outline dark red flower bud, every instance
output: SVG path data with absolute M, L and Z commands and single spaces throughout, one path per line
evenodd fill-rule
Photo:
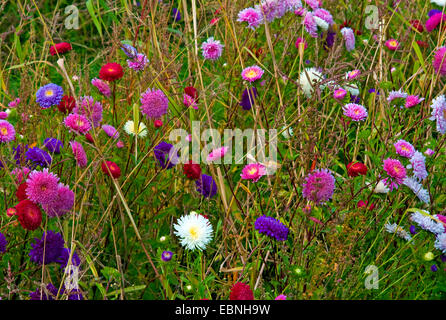
M 161 127 L 163 124 L 164 123 L 160 120 L 158 119 L 154 121 L 154 126 L 157 128 Z
M 202 170 L 199 164 L 192 163 L 192 161 L 188 161 L 190 162 L 184 164 L 183 167 L 183 173 L 190 179 L 196 180 L 200 178 Z
M 419 32 L 422 33 L 424 30 L 423 24 L 418 20 L 411 20 L 410 22 L 411 26 Z
M 72 47 L 70 43 L 64 42 L 60 42 L 62 43 L 58 43 L 53 46 L 50 47 L 50 54 L 53 56 L 57 54 L 62 54 L 72 50 Z
M 20 201 L 27 199 L 27 197 L 26 190 L 28 186 L 26 182 L 23 183 L 19 185 L 17 190 L 15 194 L 19 202 Z
M 417 40 L 416 42 L 420 48 L 428 48 L 429 46 L 430 45 L 426 42 L 425 41 Z
M 57 106 L 60 112 L 67 114 L 71 112 L 75 106 L 76 103 L 74 98 L 70 96 L 63 96 L 58 106 Z
M 87 132 L 85 135 L 86 140 L 91 143 L 95 143 L 94 142 L 93 138 L 90 133 Z
M 352 163 L 351 161 L 347 166 L 348 175 L 351 177 L 355 177 L 359 175 L 366 175 L 367 171 L 367 167 L 362 163 L 358 162 Z
M 118 178 L 120 177 L 121 173 L 121 171 L 118 165 L 115 163 L 111 161 L 106 161 L 102 163 L 101 168 L 102 170 L 105 174 L 117 179 Z
M 196 103 L 197 101 L 198 103 L 198 93 L 197 89 L 191 86 L 185 88 L 184 93 L 188 95 L 194 99 Z

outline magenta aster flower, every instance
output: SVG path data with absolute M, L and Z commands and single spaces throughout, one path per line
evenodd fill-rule
M 442 20 L 446 20 L 446 14 L 442 13 L 443 12 L 438 12 L 430 17 L 426 22 L 425 27 L 426 25 L 426 30 L 429 32 L 433 31 L 440 23 Z
M 101 126 L 103 127 L 102 128 L 106 134 L 110 137 L 115 138 L 113 139 L 118 139 L 119 137 L 119 133 L 113 126 L 106 124 Z
M 438 49 L 435 53 L 432 63 L 436 73 L 438 73 L 442 76 L 446 76 L 446 47 L 443 46 Z
M 411 158 L 415 152 L 415 149 L 412 144 L 404 140 L 400 139 L 394 145 L 397 154 L 404 157 L 409 158 Z
M 340 100 L 344 99 L 345 95 L 346 97 L 347 92 L 346 90 L 342 88 L 339 88 L 334 91 L 333 96 L 334 98 Z
M 259 8 L 246 8 L 239 12 L 237 21 L 240 22 L 246 22 L 248 23 L 248 27 L 254 30 L 256 28 L 261 24 L 263 23 L 263 17 L 262 13 Z
M 354 32 L 351 28 L 345 27 L 341 29 L 341 33 L 344 39 L 346 48 L 347 51 L 351 51 L 355 49 L 355 39 Z
M 14 126 L 7 121 L 5 120 L 0 120 L 0 142 L 5 143 L 12 141 L 15 139 L 15 131 Z
M 331 13 L 324 9 L 320 8 L 317 9 L 313 11 L 313 13 L 314 16 L 319 18 L 325 21 L 328 25 L 332 25 L 334 22 Z
M 361 73 L 360 70 L 356 69 L 354 70 L 353 70 L 347 73 L 347 79 L 350 80 L 356 79 Z
M 77 165 L 82 168 L 86 166 L 88 162 L 86 154 L 83 148 L 82 144 L 76 141 L 71 141 L 70 144 L 71 148 L 75 158 Z
M 318 169 L 307 175 L 305 179 L 305 183 L 303 185 L 303 190 L 302 192 L 305 199 L 313 201 L 316 204 L 322 204 L 326 202 L 332 198 L 334 192 L 335 186 L 335 180 L 331 173 L 328 169 L 324 169 L 318 170 Z
M 242 72 L 241 75 L 244 80 L 249 82 L 253 82 L 261 78 L 264 72 L 261 68 L 256 65 L 245 68 Z
M 423 153 L 427 155 L 427 156 L 431 156 L 435 154 L 435 151 L 429 148 Z
M 390 39 L 385 42 L 385 45 L 389 50 L 394 51 L 398 49 L 400 45 L 398 41 L 395 39 Z
M 26 180 L 27 186 L 26 192 L 28 199 L 36 203 L 44 205 L 51 203 L 55 198 L 57 196 L 57 192 L 59 179 L 54 173 L 49 172 L 47 168 L 42 171 L 37 171 L 35 170 L 30 173 L 28 179 Z
M 91 80 L 91 84 L 95 86 L 98 89 L 101 94 L 107 97 L 110 97 L 111 94 L 111 90 L 108 84 L 104 81 L 100 79 L 96 78 L 95 78 Z
M 320 5 L 320 1 L 318 0 L 305 0 L 305 3 L 310 6 L 312 10 L 318 9 Z
M 317 30 L 317 24 L 315 19 L 312 13 L 311 12 L 307 12 L 304 18 L 303 22 L 305 29 L 310 35 L 311 37 L 316 38 L 318 37 Z
M 87 132 L 91 129 L 91 126 L 88 120 L 85 116 L 78 114 L 70 114 L 64 119 L 64 123 L 65 125 L 69 130 L 69 131 L 81 134 L 83 134 Z
M 191 96 L 187 94 L 184 94 L 183 97 L 183 102 L 186 107 L 193 107 L 194 109 L 198 109 L 198 107 L 195 99 Z
M 301 37 L 298 37 L 295 43 L 296 48 L 299 49 L 299 45 L 302 44 L 304 49 L 305 49 L 309 46 L 308 45 L 305 39 Z
M 221 56 L 223 48 L 223 46 L 219 40 L 215 40 L 213 37 L 209 37 L 204 43 L 203 42 L 201 47 L 202 51 L 202 54 L 205 59 L 211 60 L 215 61 L 216 60 Z
M 95 101 L 93 97 L 89 96 L 84 96 L 81 100 L 80 105 L 75 107 L 73 110 L 73 113 L 83 115 L 92 123 L 94 127 L 98 127 L 99 126 L 101 121 L 102 121 L 102 114 L 103 110 L 102 105 L 100 102 Z
M 139 53 L 132 59 L 128 59 L 127 61 L 128 67 L 136 71 L 142 71 L 146 67 L 148 63 L 148 59 L 147 58 L 144 54 Z
M 148 118 L 158 118 L 162 116 L 167 113 L 168 107 L 168 99 L 166 95 L 161 90 L 148 88 L 141 96 L 140 100 L 142 104 L 140 108 L 142 113 Z
M 417 105 L 425 99 L 423 98 L 421 98 L 417 95 L 410 95 L 406 97 L 405 108 L 409 108 L 413 107 Z
M 390 184 L 390 189 L 391 191 L 394 187 L 398 188 L 398 185 L 403 183 L 403 182 L 407 175 L 406 170 L 399 160 L 389 158 L 384 160 L 383 168 L 386 172 L 392 179 L 391 183 Z M 387 183 L 389 184 L 388 180 Z
M 353 103 L 349 103 L 343 107 L 344 112 L 343 114 L 348 117 L 349 117 L 354 121 L 361 121 L 366 119 L 368 115 L 367 109 L 363 106 L 358 104 Z
M 211 151 L 208 155 L 206 159 L 206 160 L 208 163 L 213 162 L 220 159 L 225 156 L 229 148 L 229 147 L 224 146 L 224 147 L 217 148 Z
M 265 166 L 259 163 L 254 163 L 246 165 L 242 170 L 241 177 L 241 178 L 247 180 L 252 180 L 252 182 L 257 182 L 262 176 L 266 175 L 266 170 Z
M 67 186 L 59 182 L 57 189 L 57 194 L 52 202 L 49 203 L 42 206 L 45 211 L 50 217 L 61 216 L 69 212 L 73 208 L 75 196 L 73 191 Z

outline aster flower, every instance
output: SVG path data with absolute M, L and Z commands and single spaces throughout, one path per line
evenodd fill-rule
M 255 87 L 245 88 L 242 94 L 242 98 L 240 102 L 240 104 L 244 110 L 250 110 L 252 107 L 256 97 L 257 97 L 257 90 Z
M 133 136 L 138 135 L 139 138 L 142 138 L 146 136 L 147 134 L 147 129 L 144 123 L 141 122 L 140 121 L 138 131 L 134 122 L 135 121 L 130 120 L 126 122 L 124 126 L 124 131 L 129 135 Z
M 195 99 L 191 96 L 187 94 L 183 94 L 183 104 L 187 107 L 191 107 L 195 109 L 198 109 L 197 103 L 196 103 Z
M 48 300 L 54 300 L 54 299 L 57 295 L 59 290 L 52 284 L 50 283 L 44 288 L 37 288 L 34 292 L 30 292 L 29 297 L 30 295 L 30 300 L 41 300 L 39 301 Z
M 7 119 L 9 115 L 10 111 L 9 109 L 6 111 L 0 111 L 0 119 Z
M 445 230 L 443 224 L 434 220 L 432 216 L 430 215 L 428 211 L 424 210 L 418 209 L 418 211 L 413 212 L 410 217 L 410 220 L 418 224 L 422 229 L 430 232 L 434 234 L 440 234 L 445 233 Z
M 36 229 L 41 225 L 42 219 L 42 214 L 40 209 L 38 205 L 27 199 L 19 202 L 15 207 L 16 211 L 17 218 L 21 225 L 24 229 L 32 231 Z
M 286 300 L 287 298 L 287 296 L 282 294 L 278 295 L 275 299 L 276 300 Z
M 308 45 L 308 44 L 304 38 L 300 37 L 298 37 L 295 43 L 295 47 L 298 49 L 300 48 L 298 47 L 302 44 L 304 50 L 307 49 Z
M 25 154 L 26 158 L 28 162 L 32 162 L 28 165 L 32 168 L 35 168 L 36 166 L 47 167 L 51 165 L 52 159 L 50 155 L 45 151 L 37 147 L 33 147 L 33 148 L 28 149 Z
M 18 184 L 19 184 L 25 181 L 28 175 L 31 171 L 29 168 L 25 167 L 21 168 L 16 168 L 13 170 L 12 170 L 11 174 L 15 176 L 15 179 Z
M 64 42 L 60 42 L 62 43 L 58 43 L 50 47 L 50 54 L 53 56 L 57 54 L 63 54 L 72 50 L 72 47 L 70 43 Z
M 333 94 L 333 97 L 338 100 L 342 100 L 346 96 L 347 92 L 346 90 L 342 88 L 339 88 L 335 90 Z
M 172 259 L 173 253 L 174 252 L 168 251 L 163 251 L 161 257 L 162 260 L 166 262 L 170 261 Z
M 13 141 L 15 138 L 15 131 L 14 126 L 7 121 L 5 120 L 0 120 L 0 142 L 5 143 L 7 143 Z
M 441 233 L 436 236 L 436 240 L 434 244 L 434 247 L 441 251 L 445 254 L 446 254 L 446 233 Z
M 305 70 L 300 73 L 298 82 L 303 91 L 307 98 L 311 98 L 312 94 L 314 90 L 313 86 L 317 86 L 318 84 L 321 89 L 325 88 L 325 86 L 319 84 L 324 78 L 323 74 L 317 69 L 315 68 L 306 68 Z
M 45 264 L 45 265 L 56 261 L 61 255 L 64 248 L 65 243 L 62 235 L 51 230 L 47 230 L 49 231 L 43 233 L 41 239 L 35 237 L 33 243 L 31 243 L 32 248 L 29 253 L 30 259 L 31 261 L 40 265 Z
M 407 175 L 406 174 L 406 170 L 399 160 L 395 159 L 388 158 L 384 160 L 383 168 L 386 172 L 392 179 L 390 183 L 390 190 L 393 190 L 394 186 L 397 189 L 399 184 L 402 184 Z
M 433 100 L 431 105 L 432 111 L 431 116 L 428 120 L 436 120 L 436 128 L 439 133 L 444 134 L 446 133 L 446 100 L 444 95 L 441 95 Z
M 388 96 L 387 99 L 388 102 L 392 102 L 393 100 L 402 98 L 406 99 L 408 96 L 408 94 L 404 92 L 401 89 L 397 91 L 391 91 Z
M 442 76 L 446 75 L 446 47 L 443 46 L 436 50 L 432 63 L 436 73 L 440 74 Z
M 229 299 L 232 300 L 254 300 L 254 296 L 252 291 L 249 286 L 249 285 L 242 282 L 237 282 L 232 286 L 230 295 Z
M 5 237 L 3 233 L 0 232 L 0 253 L 4 253 L 6 250 L 7 242 Z
M 70 114 L 64 119 L 64 123 L 67 128 L 68 128 L 70 132 L 74 132 L 80 134 L 84 134 L 91 129 L 91 126 L 89 121 L 84 115 L 76 114 Z
M 101 94 L 105 96 L 106 97 L 110 97 L 111 93 L 111 90 L 108 84 L 104 81 L 100 79 L 96 78 L 95 78 L 91 80 L 91 84 L 97 88 Z
M 394 145 L 396 152 L 399 155 L 407 158 L 411 158 L 414 154 L 415 153 L 415 149 L 413 145 L 406 141 L 402 139 L 399 139 Z
M 168 99 L 166 95 L 161 90 L 148 88 L 141 96 L 141 112 L 148 118 L 157 118 L 162 116 L 167 113 L 168 107 Z
M 264 234 L 272 238 L 274 238 L 278 241 L 286 241 L 288 236 L 289 229 L 282 223 L 277 219 L 264 215 L 262 215 L 256 219 L 255 224 L 254 223 L 255 228 L 260 234 Z
M 389 50 L 394 51 L 398 49 L 400 45 L 398 41 L 395 39 L 388 39 L 385 43 L 385 45 Z
M 425 158 L 422 153 L 418 152 L 420 151 L 416 151 L 410 159 L 411 164 L 415 177 L 419 179 L 419 180 L 423 180 L 428 177 L 428 173 L 426 170 L 425 162 Z
M 27 186 L 26 192 L 28 199 L 36 203 L 41 204 L 48 204 L 52 202 L 57 195 L 57 191 L 59 179 L 56 174 L 49 172 L 46 168 L 41 171 L 37 171 L 35 170 L 30 173 L 28 179 L 26 180 Z
M 182 21 L 181 20 L 181 16 L 180 12 L 177 8 L 173 8 L 172 11 L 172 16 L 176 22 Z
M 446 14 L 437 11 L 429 17 L 425 24 L 426 30 L 429 32 L 433 31 L 442 21 L 446 20 Z
M 103 125 L 102 124 L 102 128 L 105 133 L 110 137 L 112 137 L 114 139 L 118 139 L 120 135 L 119 136 L 119 132 L 112 126 L 107 124 Z
M 106 161 L 101 163 L 101 169 L 103 172 L 105 174 L 112 177 L 112 178 L 117 179 L 121 176 L 121 170 L 117 164 L 111 161 Z
M 238 13 L 238 17 L 237 21 L 240 22 L 246 22 L 248 23 L 248 27 L 254 30 L 256 28 L 261 24 L 263 23 L 263 16 L 261 10 L 257 7 L 255 8 L 248 8 L 244 9 Z
M 403 184 L 410 188 L 419 199 L 421 201 L 427 204 L 431 203 L 430 202 L 429 192 L 425 189 L 423 187 L 415 178 L 411 177 L 406 177 L 403 182 Z
M 314 16 L 313 16 L 312 12 L 308 11 L 305 16 L 303 22 L 305 29 L 306 33 L 307 31 L 311 37 L 316 38 L 318 37 L 317 30 L 318 24 L 317 26 L 317 21 L 316 21 Z
M 28 186 L 26 182 L 22 183 L 18 186 L 18 187 L 15 194 L 18 201 L 21 201 L 27 199 L 26 190 Z
M 192 214 L 182 216 L 173 227 L 174 227 L 174 234 L 180 238 L 180 242 L 182 246 L 190 250 L 204 250 L 208 244 L 212 239 L 213 228 L 208 219 L 202 216 L 195 213 L 190 213 Z
M 50 83 L 38 89 L 37 93 L 36 94 L 36 100 L 42 108 L 46 109 L 54 105 L 58 105 L 62 99 L 64 93 L 62 87 L 52 83 Z
M 356 69 L 354 70 L 353 70 L 349 72 L 347 72 L 346 77 L 346 79 L 351 80 L 355 79 L 360 76 L 361 73 L 360 70 Z
M 305 183 L 303 185 L 303 190 L 302 192 L 305 199 L 313 201 L 316 204 L 322 204 L 326 202 L 332 198 L 334 192 L 335 186 L 335 180 L 329 170 L 325 169 L 318 169 L 307 175 L 305 179 Z
M 395 223 L 392 224 L 386 223 L 384 226 L 387 232 L 392 234 L 394 233 L 396 234 L 407 241 L 412 241 L 412 238 L 410 234 L 405 230 L 401 227 L 399 226 Z
M 417 105 L 423 101 L 424 99 L 425 98 L 421 98 L 417 95 L 410 95 L 406 97 L 405 108 L 411 108 Z
M 375 185 L 374 191 L 375 193 L 379 193 L 384 194 L 388 193 L 390 190 L 386 183 L 386 179 L 382 179 L 384 180 L 380 180 L 376 186 Z
M 118 80 L 119 79 L 123 77 L 123 69 L 121 65 L 117 63 L 107 63 L 101 67 L 99 74 L 99 78 L 103 80 L 112 81 Z
M 246 180 L 250 180 L 253 182 L 257 182 L 262 176 L 266 175 L 266 170 L 265 166 L 259 163 L 254 163 L 246 165 L 242 170 L 242 173 L 240 174 L 241 178 Z
M 244 81 L 253 82 L 260 79 L 262 76 L 264 72 L 261 68 L 256 65 L 248 67 L 247 67 L 242 71 L 241 75 Z
M 355 39 L 354 32 L 351 28 L 345 27 L 341 29 L 341 33 L 344 39 L 346 48 L 347 51 L 351 51 L 355 49 Z
M 358 104 L 353 103 L 349 103 L 343 107 L 343 114 L 348 117 L 350 118 L 354 121 L 362 121 L 366 119 L 368 115 L 367 109 L 363 106 Z
M 429 148 L 424 152 L 425 155 L 430 156 L 434 155 L 435 153 L 435 151 Z
M 355 177 L 359 175 L 366 175 L 368 170 L 366 165 L 360 162 L 354 162 L 356 163 L 350 162 L 347 166 L 347 170 L 348 176 L 353 177 Z
M 325 21 L 322 19 L 318 17 L 313 15 L 314 20 L 319 28 L 323 31 L 327 31 L 329 27 L 329 24 Z
M 121 49 L 126 55 L 126 56 L 132 59 L 135 58 L 138 53 L 136 49 L 132 46 L 128 44 L 123 44 L 121 45 Z
M 59 104 L 57 106 L 58 110 L 62 113 L 69 113 L 72 111 L 76 104 L 74 97 L 64 95 L 61 100 Z
M 335 40 L 336 34 L 337 33 L 329 30 L 326 37 L 325 44 L 326 45 L 325 49 L 333 47 Z
M 195 181 L 197 191 L 201 193 L 204 197 L 209 198 L 211 198 L 215 196 L 217 192 L 217 186 L 215 182 L 211 176 L 204 174 L 202 174 L 200 178 Z
M 315 17 L 319 18 L 326 22 L 329 26 L 333 25 L 334 22 L 331 13 L 326 10 L 321 8 L 317 8 L 317 9 L 313 11 L 314 18 Z
M 87 156 L 81 143 L 80 143 L 76 141 L 71 141 L 70 144 L 73 154 L 77 164 L 80 168 L 83 168 L 87 166 L 88 160 L 87 161 Z
M 214 149 L 210 152 L 207 157 L 206 160 L 208 163 L 217 161 L 218 160 L 224 157 L 227 152 L 229 149 L 229 147 L 225 146 Z M 216 162 L 219 163 L 221 162 Z
M 56 260 L 57 263 L 60 264 L 61 269 L 65 270 L 67 266 L 70 259 L 71 251 L 71 250 L 67 248 L 63 248 L 61 251 L 59 256 Z M 77 268 L 80 264 L 80 259 L 75 250 L 71 258 L 71 264 L 69 265 L 77 266 Z
M 209 37 L 205 42 L 203 42 L 201 46 L 203 58 L 214 61 L 218 59 L 221 56 L 223 48 L 224 47 L 219 40 L 215 40 L 213 37 Z
M 62 149 L 63 147 L 63 143 L 59 140 L 55 138 L 46 138 L 44 141 L 44 145 L 49 152 L 56 154 L 60 154 L 61 147 Z
M 149 62 L 146 56 L 146 55 L 139 53 L 132 59 L 128 59 L 127 61 L 128 67 L 136 71 L 143 71 Z
M 19 104 L 21 100 L 19 99 L 21 98 L 17 98 L 8 103 L 8 107 L 12 108 L 16 108 Z
M 85 116 L 92 123 L 94 127 L 100 126 L 100 122 L 102 121 L 103 115 L 102 116 L 103 111 L 102 104 L 99 102 L 94 100 L 94 98 L 90 96 L 85 96 L 81 98 L 80 104 L 73 109 L 73 113 Z
M 173 167 L 174 167 L 178 160 L 175 150 L 172 145 L 163 141 L 161 141 L 154 149 L 154 153 L 155 157 L 158 161 L 159 165 L 164 169 L 169 169 Z
M 61 183 L 59 183 L 57 187 L 57 193 L 53 200 L 47 204 L 41 205 L 49 217 L 54 217 L 58 216 L 58 217 L 62 216 L 67 213 L 70 212 L 74 205 L 74 201 L 75 197 L 74 192 L 67 186 Z
M 198 164 L 193 163 L 191 159 L 190 161 L 184 164 L 183 167 L 183 172 L 189 179 L 196 180 L 200 178 L 202 170 L 201 169 L 200 165 Z

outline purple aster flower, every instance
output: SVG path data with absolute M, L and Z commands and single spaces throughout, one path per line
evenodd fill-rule
M 166 262 L 170 261 L 172 259 L 173 253 L 170 251 L 163 251 L 161 257 L 162 260 Z
M 59 216 L 59 217 L 67 213 L 72 209 L 74 205 L 75 195 L 73 191 L 67 186 L 61 183 L 59 183 L 57 187 L 57 192 L 52 201 L 46 204 L 42 205 L 43 208 L 49 217 L 54 217 Z
M 51 165 L 52 159 L 50 155 L 45 151 L 37 147 L 35 147 L 28 149 L 25 154 L 26 158 L 31 163 L 29 164 L 30 168 L 34 168 L 38 166 L 45 167 L 47 167 Z
M 315 19 L 312 13 L 311 12 L 307 12 L 303 21 L 304 26 L 306 31 L 310 34 L 311 37 L 316 38 L 318 37 L 317 30 L 317 24 Z
M 121 49 L 126 55 L 126 56 L 132 59 L 135 58 L 138 53 L 136 49 L 132 46 L 128 44 L 123 44 L 121 45 Z
M 54 300 L 53 297 L 56 297 L 58 292 L 58 288 L 56 288 L 53 284 L 49 283 L 44 290 L 44 288 L 37 288 L 36 291 L 32 292 L 29 294 L 30 298 L 30 300 Z
M 63 143 L 59 140 L 55 138 L 46 138 L 44 141 L 44 145 L 49 152 L 56 154 L 60 154 L 60 149 L 63 148 Z
M 148 118 L 158 118 L 162 116 L 167 113 L 168 107 L 168 99 L 166 95 L 161 90 L 148 88 L 141 96 L 140 100 L 142 104 L 140 108 L 142 113 Z
M 26 145 L 18 144 L 17 147 L 13 148 L 14 159 L 16 160 L 16 164 L 18 165 L 23 164 L 27 161 L 25 154 L 26 150 L 28 150 L 28 145 Z
M 113 139 L 118 139 L 119 137 L 119 133 L 113 126 L 106 124 L 101 126 L 103 127 L 102 128 L 106 134 L 110 137 L 115 138 Z
M 36 100 L 42 108 L 46 109 L 54 105 L 58 105 L 62 99 L 64 93 L 62 87 L 52 83 L 50 83 L 38 89 L 37 93 L 36 94 Z
M 56 198 L 57 194 L 59 179 L 54 173 L 49 172 L 47 168 L 42 171 L 37 171 L 35 170 L 30 173 L 26 182 L 27 186 L 26 191 L 27 198 L 35 203 L 45 205 L 50 204 Z
M 61 268 L 61 269 L 65 269 L 67 267 L 69 260 L 71 252 L 71 250 L 67 248 L 63 248 L 61 251 L 61 253 L 57 260 L 55 262 L 59 263 Z M 71 259 L 71 265 L 75 266 L 79 266 L 80 264 L 80 259 L 75 250 L 74 252 Z
M 40 265 L 45 264 L 45 265 L 57 261 L 63 253 L 64 245 L 64 240 L 61 234 L 50 230 L 49 229 L 46 233 L 44 232 L 41 239 L 35 238 L 33 243 L 31 243 L 32 248 L 29 253 L 31 261 L 36 263 Z
M 215 40 L 213 37 L 209 37 L 206 41 L 202 43 L 201 50 L 202 48 L 202 54 L 205 59 L 211 60 L 215 61 L 216 60 L 221 56 L 223 48 L 224 47 L 219 40 Z
M 413 235 L 415 235 L 417 233 L 416 228 L 416 226 L 412 225 L 411 225 L 409 229 L 410 233 Z
M 155 145 L 154 151 L 155 157 L 158 161 L 159 165 L 164 169 L 169 169 L 173 167 L 177 163 L 178 159 L 176 154 L 175 153 L 175 149 L 173 149 L 173 145 L 170 144 L 163 141 L 156 146 Z
M 7 242 L 5 237 L 3 233 L 0 232 L 0 253 L 4 253 L 6 250 Z
M 172 16 L 176 22 L 182 21 L 181 20 L 181 16 L 180 12 L 177 8 L 173 8 L 172 11 Z
M 242 98 L 240 102 L 240 104 L 243 108 L 245 110 L 249 110 L 251 109 L 254 102 L 254 100 L 257 96 L 257 89 L 254 87 L 250 87 L 252 88 L 248 88 L 243 91 Z
M 332 198 L 334 192 L 335 186 L 335 180 L 334 178 L 328 169 L 322 169 L 320 170 L 316 170 L 311 173 L 307 176 L 303 185 L 303 195 L 305 199 L 313 201 L 316 204 L 322 204 L 326 202 Z
M 438 271 L 438 267 L 434 264 L 433 264 L 430 269 L 431 269 L 432 272 L 437 272 Z
M 264 215 L 262 215 L 256 219 L 255 224 L 254 223 L 255 228 L 260 234 L 264 234 L 272 238 L 274 238 L 278 241 L 286 241 L 288 236 L 289 229 L 282 223 L 277 219 Z
M 103 111 L 102 104 L 99 102 L 95 101 L 93 97 L 89 96 L 85 96 L 81 98 L 80 105 L 75 107 L 72 113 L 85 116 L 93 125 L 95 127 L 99 126 L 103 116 L 102 115 Z
M 341 33 L 344 39 L 346 48 L 347 51 L 351 51 L 355 49 L 355 38 L 354 33 L 352 29 L 347 27 L 345 27 L 341 29 Z
M 438 13 L 442 13 L 442 11 L 437 9 L 433 9 L 428 12 L 428 17 L 432 17 L 434 15 Z
M 305 0 L 305 2 L 309 7 L 310 5 L 311 9 L 315 10 L 315 9 L 319 8 L 320 4 L 320 1 L 318 0 Z
M 428 173 L 426 170 L 425 162 L 425 158 L 422 153 L 418 152 L 420 151 L 416 151 L 413 155 L 410 159 L 410 160 L 415 177 L 419 179 L 419 180 L 423 180 L 428 177 Z
M 250 8 L 252 7 L 244 9 L 238 13 L 238 17 L 237 21 L 240 22 L 246 22 L 248 23 L 248 27 L 254 30 L 256 28 L 261 24 L 263 23 L 263 16 L 261 11 L 258 7 L 256 8 Z
M 444 95 L 441 95 L 433 100 L 431 105 L 432 111 L 431 116 L 428 120 L 436 120 L 436 128 L 439 133 L 444 134 L 446 133 L 446 99 Z
M 15 139 L 15 131 L 14 126 L 7 121 L 5 120 L 0 120 L 0 142 L 5 143 L 12 141 Z
M 127 60 L 128 67 L 136 71 L 142 71 L 147 66 L 148 62 L 149 62 L 147 58 L 144 54 L 138 53 L 135 58 Z
M 195 181 L 197 190 L 199 192 L 205 197 L 207 198 L 211 198 L 215 196 L 217 192 L 217 186 L 215 182 L 211 176 L 204 174 L 202 174 L 200 178 Z
M 405 99 L 407 98 L 408 94 L 404 92 L 401 89 L 397 91 L 391 91 L 388 96 L 387 99 L 388 102 L 392 102 L 393 100 L 402 98 Z
M 328 31 L 327 34 L 326 39 L 326 43 L 327 47 L 331 48 L 331 46 L 332 48 L 335 41 L 336 32 Z
M 91 80 L 91 84 L 95 86 L 98 89 L 101 94 L 107 97 L 110 97 L 111 94 L 111 90 L 108 84 L 104 81 L 100 79 L 96 78 L 95 78 Z

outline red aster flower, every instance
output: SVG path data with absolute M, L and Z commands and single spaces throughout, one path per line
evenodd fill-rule
M 23 183 L 19 185 L 17 190 L 15 194 L 19 202 L 20 201 L 27 199 L 27 197 L 26 190 L 28 186 L 26 182 Z
M 249 286 L 249 285 L 246 284 L 241 282 L 236 282 L 231 289 L 230 298 L 230 300 L 254 300 L 254 296 L 252 291 Z
M 184 164 L 183 167 L 183 173 L 190 179 L 196 180 L 200 178 L 202 170 L 199 164 L 192 163 L 191 159 L 190 161 Z
M 115 163 L 111 161 L 106 161 L 102 163 L 101 168 L 102 170 L 105 174 L 117 179 L 118 178 L 120 177 L 121 173 L 121 171 L 118 165 Z M 108 166 L 108 170 L 107 168 Z M 110 174 L 109 172 L 110 170 Z
M 185 88 L 184 93 L 188 95 L 193 98 L 197 103 L 198 101 L 198 94 L 197 89 L 191 86 Z
M 17 210 L 13 207 L 9 208 L 6 211 L 7 216 L 10 217 L 11 217 L 17 214 Z
M 424 30 L 423 24 L 418 20 L 411 20 L 410 23 L 412 27 L 413 28 L 417 30 L 418 32 L 422 33 Z
M 420 48 L 428 48 L 429 46 L 430 45 L 426 42 L 425 41 L 417 40 L 416 42 Z
M 355 177 L 359 175 L 366 175 L 367 171 L 367 168 L 363 163 L 357 162 L 354 163 L 354 165 L 351 161 L 347 166 L 348 175 L 351 177 Z
M 67 114 L 71 112 L 74 108 L 76 104 L 74 98 L 70 96 L 63 96 L 62 99 L 57 107 L 58 107 L 59 111 L 65 114 Z
M 163 124 L 164 123 L 160 120 L 158 119 L 154 121 L 154 126 L 157 128 L 161 127 Z
M 100 69 L 99 76 L 102 80 L 114 81 L 123 77 L 123 69 L 121 65 L 117 63 L 107 63 Z
M 38 205 L 27 199 L 19 202 L 16 206 L 18 220 L 24 229 L 32 231 L 38 228 L 42 221 L 42 214 L 40 209 Z
M 94 142 L 93 138 L 90 133 L 87 132 L 85 135 L 86 140 L 91 143 L 95 143 Z
M 53 56 L 57 54 L 62 54 L 72 50 L 72 47 L 70 43 L 64 42 L 60 42 L 62 43 L 58 43 L 53 46 L 50 47 L 50 54 Z
M 361 200 L 357 203 L 357 207 L 360 208 L 364 207 L 365 209 L 368 205 L 368 201 L 367 200 L 365 201 Z M 372 210 L 376 207 L 375 206 L 372 202 L 369 207 L 368 210 Z

